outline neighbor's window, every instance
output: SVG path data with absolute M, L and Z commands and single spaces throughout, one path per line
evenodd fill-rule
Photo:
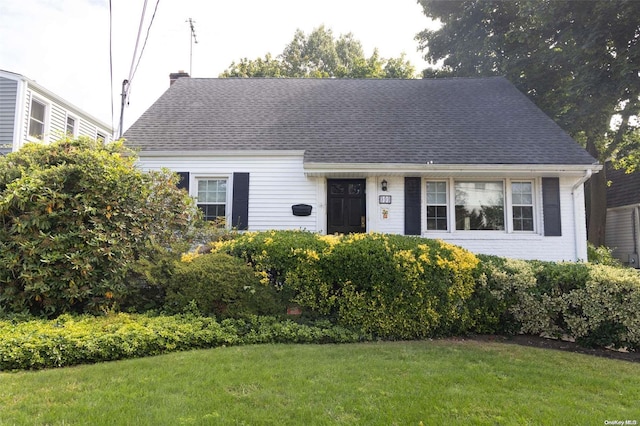
M 534 231 L 533 208 L 533 186 L 531 182 L 511 182 L 512 201 L 513 223 L 513 231 Z
M 37 138 L 42 138 L 44 134 L 44 125 L 45 119 L 46 105 L 32 98 L 30 111 L 29 130 L 29 136 Z
M 427 230 L 445 231 L 448 229 L 447 222 L 447 182 L 435 182 L 429 181 L 426 183 L 427 193 Z
M 456 230 L 504 230 L 504 185 L 502 181 L 473 181 L 471 182 L 455 182 L 455 210 Z
M 227 183 L 227 179 L 199 179 L 197 187 L 197 205 L 203 211 L 204 219 L 210 221 L 224 219 L 226 215 Z
M 72 116 L 67 116 L 66 125 L 66 133 L 71 136 L 75 136 L 76 122 L 75 118 L 71 117 Z

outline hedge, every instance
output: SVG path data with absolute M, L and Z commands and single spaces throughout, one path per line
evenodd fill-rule
M 302 231 L 273 231 L 260 233 L 247 233 L 232 241 L 216 244 L 215 250 L 240 257 L 253 266 L 264 282 L 287 294 L 288 300 L 315 314 L 323 315 L 344 326 L 361 329 L 365 333 L 386 339 L 413 339 L 464 332 L 472 325 L 472 319 L 465 303 L 472 295 L 475 283 L 474 272 L 479 260 L 468 251 L 444 242 L 420 238 L 372 233 L 341 236 L 324 236 Z
M 238 320 L 228 319 L 218 322 L 213 318 L 190 315 L 158 316 L 119 313 L 100 317 L 63 315 L 54 320 L 33 320 L 20 322 L 0 321 L 0 370 L 40 369 L 148 356 L 177 351 L 232 345 L 264 343 L 341 343 L 361 341 L 365 338 L 361 334 L 325 322 L 312 325 L 304 325 L 289 321 L 282 321 L 272 317 L 250 317 Z

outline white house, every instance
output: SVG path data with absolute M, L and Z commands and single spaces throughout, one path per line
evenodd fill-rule
M 190 192 L 208 219 L 223 217 L 234 227 L 251 230 L 304 229 L 324 234 L 374 231 L 443 239 L 475 252 L 519 258 L 550 260 L 586 260 L 586 234 L 583 183 L 602 166 L 505 78 L 407 80 L 313 79 L 201 79 L 184 77 L 177 80 L 124 135 L 129 146 L 139 150 L 141 168 L 150 169 L 166 167 L 182 174 L 182 186 Z
M 61 135 L 68 134 L 74 137 L 85 136 L 111 141 L 113 133 L 111 127 L 41 86 L 34 81 L 16 73 L 0 70 L 0 154 L 18 150 L 27 142 L 38 141 L 48 142 L 58 139 Z

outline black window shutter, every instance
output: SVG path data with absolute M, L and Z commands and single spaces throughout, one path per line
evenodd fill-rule
M 405 235 L 421 235 L 421 177 L 405 177 L 405 232 L 404 230 Z
M 188 193 L 189 191 L 189 183 L 190 173 L 188 172 L 177 172 L 179 179 L 177 184 L 177 188 L 180 189 L 185 189 Z
M 239 230 L 248 230 L 248 216 L 249 194 L 249 173 L 233 173 L 233 186 L 232 217 L 232 227 Z
M 543 207 L 544 229 L 544 236 L 562 236 L 561 225 L 560 196 L 559 183 L 559 178 L 542 178 Z

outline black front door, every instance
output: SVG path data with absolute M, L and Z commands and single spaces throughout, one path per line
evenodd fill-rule
M 363 179 L 328 179 L 328 223 L 327 234 L 342 233 L 357 233 L 366 232 L 366 194 L 365 187 L 366 181 Z

